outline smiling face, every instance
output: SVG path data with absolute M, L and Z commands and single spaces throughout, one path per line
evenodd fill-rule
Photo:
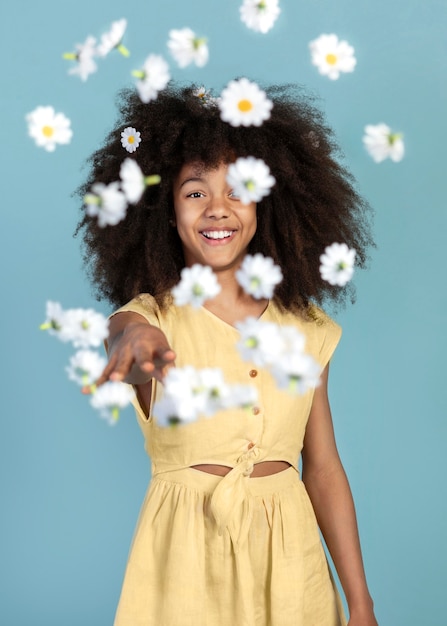
M 216 169 L 206 169 L 202 163 L 184 164 L 173 185 L 174 207 L 177 231 L 182 242 L 186 266 L 190 266 L 196 263 L 210 266 L 216 271 L 238 268 L 247 252 L 248 246 L 256 231 L 256 202 L 244 206 L 234 194 L 226 179 L 228 164 L 220 164 Z

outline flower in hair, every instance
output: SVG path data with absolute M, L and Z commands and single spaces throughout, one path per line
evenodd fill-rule
M 366 149 L 374 161 L 378 163 L 388 158 L 395 162 L 401 161 L 404 156 L 405 150 L 402 133 L 393 133 L 390 127 L 383 123 L 375 125 L 365 125 L 365 134 L 363 138 L 363 142 Z
M 312 64 L 316 66 L 321 74 L 327 76 L 332 80 L 337 80 L 342 72 L 353 72 L 356 64 L 356 59 L 354 55 L 354 48 L 345 41 L 340 41 L 337 35 L 333 34 L 323 34 L 309 43 L 311 55 Z
M 147 186 L 151 186 L 160 183 L 161 179 L 159 175 L 144 176 L 138 164 L 134 159 L 126 158 L 121 165 L 120 169 L 121 187 L 129 204 L 137 204 L 141 198 L 144 191 Z
M 69 379 L 82 386 L 91 386 L 97 380 L 107 364 L 107 360 L 97 352 L 87 349 L 83 349 L 77 351 L 70 359 L 69 364 L 66 368 Z
M 240 268 L 236 273 L 236 278 L 238 282 L 243 288 L 246 293 L 252 295 L 255 299 L 268 298 L 272 298 L 275 286 L 280 283 L 283 277 L 280 267 L 274 264 L 273 259 L 269 257 L 265 257 L 260 253 L 253 255 L 246 255 L 242 263 Z
M 190 267 L 186 267 L 182 269 L 180 282 L 171 290 L 176 306 L 188 305 L 198 309 L 207 300 L 214 298 L 221 290 L 220 286 L 215 275 L 209 266 L 203 266 L 199 264 L 195 264 Z
M 125 218 L 127 209 L 127 200 L 125 194 L 119 189 L 119 182 L 113 182 L 107 185 L 100 183 L 96 183 L 92 185 L 91 191 L 84 196 L 84 202 L 86 206 L 86 211 L 89 216 L 98 217 L 98 226 L 103 227 L 110 225 L 115 225 Z
M 345 243 L 335 243 L 325 248 L 324 254 L 320 255 L 320 272 L 322 279 L 332 285 L 343 286 L 352 279 L 354 271 L 354 265 L 356 253 L 355 249 L 349 249 Z
M 93 408 L 99 410 L 101 417 L 107 420 L 110 425 L 114 425 L 118 420 L 120 415 L 120 411 L 127 406 L 133 399 L 135 395 L 130 385 L 119 382 L 112 381 L 108 381 L 96 389 L 91 396 L 90 403 Z
M 272 28 L 281 10 L 279 7 L 279 0 L 243 0 L 243 2 L 239 9 L 242 22 L 249 28 L 257 32 L 265 34 Z
M 121 133 L 121 143 L 123 147 L 128 151 L 126 152 L 132 153 L 136 151 L 141 142 L 141 134 L 135 128 L 131 127 L 126 127 Z
M 162 56 L 151 54 L 146 59 L 141 70 L 133 70 L 132 75 L 137 78 L 136 87 L 142 102 L 147 103 L 157 98 L 159 91 L 163 90 L 167 85 L 170 79 L 169 66 Z
M 88 36 L 84 43 L 75 45 L 76 52 L 62 54 L 64 59 L 75 61 L 77 63 L 67 72 L 71 75 L 78 75 L 82 81 L 86 81 L 89 75 L 97 71 L 97 65 L 93 58 L 97 55 L 96 40 L 93 36 Z
M 193 91 L 193 95 L 198 98 L 203 105 L 207 106 L 218 103 L 218 99 L 211 96 L 211 92 L 202 86 Z
M 127 20 L 123 18 L 123 19 L 113 22 L 109 31 L 102 35 L 100 43 L 97 48 L 97 52 L 99 56 L 104 57 L 108 55 L 113 49 L 117 49 L 122 55 L 128 57 L 130 53 L 126 47 L 121 43 L 127 26 Z
M 172 29 L 169 33 L 168 48 L 180 68 L 184 68 L 192 63 L 199 67 L 203 67 L 208 62 L 209 52 L 207 44 L 207 39 L 202 37 L 197 37 L 195 33 L 189 28 L 184 28 L 179 30 Z
M 271 187 L 276 183 L 275 179 L 270 173 L 269 168 L 262 159 L 257 159 L 252 156 L 239 158 L 228 166 L 227 181 L 232 188 L 234 195 L 238 197 L 243 204 L 247 204 L 260 201 L 264 197 L 269 195 Z
M 57 144 L 66 144 L 70 143 L 73 133 L 70 127 L 71 123 L 69 119 L 62 113 L 56 113 L 53 107 L 49 106 L 40 106 L 25 116 L 28 124 L 28 130 L 29 136 L 35 140 L 37 146 L 42 147 L 46 150 L 51 152 L 55 150 Z
M 266 94 L 256 83 L 252 82 L 245 78 L 236 80 L 232 80 L 222 92 L 221 97 L 218 103 L 220 110 L 222 120 L 229 123 L 233 126 L 260 126 L 266 120 L 270 118 L 273 103 L 267 98 Z

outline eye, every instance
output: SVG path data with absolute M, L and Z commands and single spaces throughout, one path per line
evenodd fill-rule
M 240 196 L 233 190 L 231 190 L 228 195 L 229 195 L 229 197 L 233 199 L 238 200 L 240 199 Z
M 188 194 L 187 195 L 188 198 L 197 198 L 204 197 L 204 195 L 202 192 L 196 191 Z

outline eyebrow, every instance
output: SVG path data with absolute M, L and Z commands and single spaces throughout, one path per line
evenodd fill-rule
M 192 176 L 194 177 L 190 177 L 181 182 L 180 186 L 179 184 L 179 189 L 180 189 L 186 184 L 190 182 L 204 182 L 204 179 L 199 176 Z

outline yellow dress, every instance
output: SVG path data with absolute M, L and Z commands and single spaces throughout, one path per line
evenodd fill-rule
M 346 622 L 339 595 L 329 570 L 313 509 L 297 468 L 314 391 L 296 397 L 277 388 L 270 373 L 240 358 L 236 346 L 238 331 L 205 309 L 172 306 L 162 313 L 151 296 L 142 293 L 119 311 L 135 311 L 163 330 L 177 356 L 176 366 L 221 367 L 227 382 L 256 385 L 258 392 L 258 403 L 250 409 L 227 410 L 178 428 L 160 428 L 151 415 L 148 420 L 136 402 L 137 417 L 152 464 L 152 478 L 142 507 L 132 543 L 114 626 L 345 626 Z M 324 367 L 330 359 L 341 334 L 341 328 L 317 308 L 318 321 L 308 322 L 282 311 L 271 301 L 262 315 L 261 320 L 297 327 L 306 337 L 306 350 Z M 266 477 L 250 478 L 253 463 L 281 459 L 292 465 L 288 470 Z M 224 478 L 190 468 L 196 464 L 220 464 L 233 468 Z M 163 386 L 153 381 L 152 406 L 163 392 Z

